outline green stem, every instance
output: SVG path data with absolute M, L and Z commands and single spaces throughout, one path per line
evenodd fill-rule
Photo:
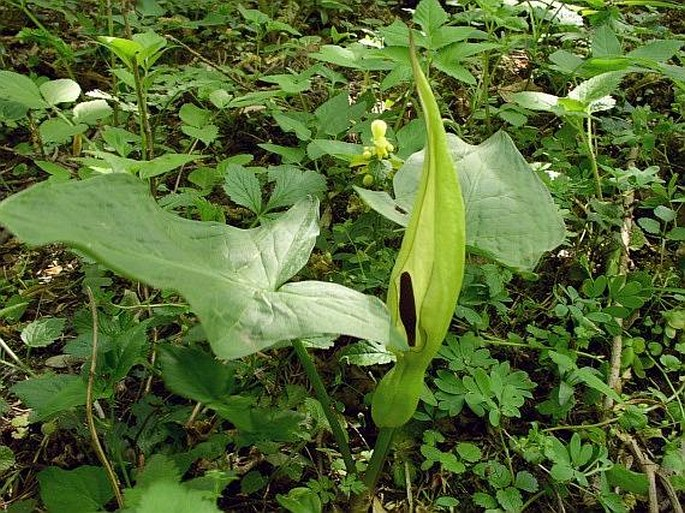
M 370 462 L 364 477 L 364 483 L 367 487 L 370 493 L 374 491 L 381 473 L 383 469 L 396 428 L 381 428 L 376 442 Z
M 322 406 L 325 415 L 328 421 L 335 439 L 338 445 L 348 474 L 356 474 L 356 469 L 347 438 L 345 433 L 340 423 L 324 384 L 316 368 L 312 359 L 301 340 L 293 340 L 292 345 L 314 390 L 316 396 Z
M 149 120 L 143 85 L 138 64 L 135 58 L 132 63 L 132 68 L 136 92 L 137 101 L 138 105 L 140 130 L 143 143 L 143 160 L 152 160 L 154 153 L 152 132 Z
M 586 143 L 588 148 L 588 152 L 591 162 L 592 169 L 595 181 L 596 194 L 599 200 L 603 200 L 601 181 L 596 157 L 594 149 L 593 141 L 592 120 L 590 116 L 587 119 Z

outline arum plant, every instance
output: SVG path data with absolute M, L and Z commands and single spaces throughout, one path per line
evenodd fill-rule
M 424 384 L 425 372 L 438 351 L 448 330 L 462 284 L 466 248 L 465 210 L 459 182 L 448 148 L 447 140 L 437 103 L 426 78 L 419 65 L 412 45 L 411 62 L 427 130 L 426 156 L 413 209 L 390 280 L 387 302 L 392 324 L 406 339 L 408 348 L 404 351 L 395 349 L 396 363 L 380 382 L 373 398 L 372 415 L 375 424 L 381 428 L 378 440 L 365 480 L 370 491 L 374 489 L 395 429 L 406 423 L 415 412 Z

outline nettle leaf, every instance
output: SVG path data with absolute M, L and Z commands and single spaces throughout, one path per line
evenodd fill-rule
M 275 186 L 267 205 L 267 210 L 281 208 L 292 205 L 309 195 L 317 197 L 321 197 L 326 189 L 326 179 L 320 174 L 311 170 L 303 171 L 295 166 L 284 165 L 270 168 L 268 172 L 268 180 L 275 182 Z
M 152 483 L 144 492 L 137 507 L 136 508 L 124 510 L 129 513 L 157 513 L 161 512 L 170 513 L 221 513 L 213 500 L 207 498 L 208 493 L 202 490 L 194 490 L 182 484 L 164 480 Z
M 244 230 L 221 224 L 192 221 L 178 217 L 160 208 L 150 195 L 146 184 L 128 174 L 108 174 L 77 182 L 39 184 L 0 202 L 0 221 L 27 243 L 37 245 L 63 241 L 124 275 L 162 289 L 175 290 L 185 297 L 202 322 L 215 354 L 224 359 L 238 358 L 269 347 L 278 342 L 324 334 L 342 334 L 381 342 L 401 348 L 406 345 L 391 327 L 387 309 L 381 300 L 334 283 L 307 281 L 286 284 L 306 263 L 318 235 L 318 201 L 310 197 L 299 202 L 275 221 L 259 228 Z
M 246 207 L 258 215 L 262 210 L 262 196 L 260 183 L 253 170 L 234 164 L 229 164 L 226 169 L 225 176 L 224 190 L 231 200 L 237 204 Z
M 206 404 L 221 400 L 233 393 L 235 366 L 228 364 L 223 364 L 210 355 L 198 349 L 172 346 L 162 346 L 159 358 L 161 364 L 162 376 L 166 385 L 171 391 L 183 396 Z
M 466 228 L 467 244 L 470 250 L 490 257 L 512 268 L 524 270 L 532 270 L 544 252 L 551 250 L 563 242 L 565 235 L 563 220 L 549 192 L 522 156 L 506 133 L 499 132 L 478 146 L 470 145 L 452 134 L 448 134 L 448 146 L 459 175 L 466 209 Z M 385 192 L 371 191 L 355 187 L 360 196 L 372 208 L 394 222 L 406 227 L 419 181 L 424 157 L 423 151 L 410 156 L 393 180 L 395 200 Z
M 418 5 L 413 16 L 413 20 L 421 26 L 424 32 L 430 36 L 441 26 L 447 22 L 448 18 L 447 12 L 443 9 L 438 0 L 421 0 Z
M 49 467 L 41 471 L 38 475 L 41 498 L 50 513 L 71 513 L 75 512 L 86 513 L 101 511 L 101 507 L 111 500 L 114 494 L 105 472 L 103 468 L 83 465 L 73 470 L 64 470 L 57 467 Z
M 47 419 L 61 412 L 76 406 L 84 405 L 86 400 L 86 384 L 80 376 L 62 374 L 58 375 L 49 372 L 38 377 L 19 382 L 11 387 L 11 391 L 21 399 L 23 403 L 33 410 L 31 414 L 31 422 L 37 422 Z

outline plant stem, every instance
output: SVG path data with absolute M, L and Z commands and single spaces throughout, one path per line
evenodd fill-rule
M 376 442 L 370 462 L 364 477 L 364 483 L 367 487 L 372 494 L 376 487 L 379 478 L 384 466 L 391 443 L 396 429 L 394 428 L 381 428 Z
M 587 130 L 585 136 L 588 149 L 588 154 L 591 161 L 592 171 L 594 176 L 596 192 L 598 199 L 602 200 L 603 198 L 600 175 L 594 148 L 592 125 L 592 120 L 591 116 L 588 116 L 586 126 Z
M 346 469 L 349 474 L 356 474 L 356 468 L 354 462 L 346 435 L 338 419 L 336 412 L 333 407 L 331 399 L 310 355 L 301 340 L 293 340 L 292 345 L 314 390 L 316 397 L 321 404 L 325 415 L 328 421 L 334 437 L 339 447 Z
M 119 487 L 118 480 L 112 466 L 107 458 L 98 436 L 92 411 L 93 407 L 93 389 L 95 380 L 98 336 L 98 320 L 96 302 L 90 286 L 85 288 L 88 295 L 93 324 L 93 331 L 91 361 L 88 376 L 88 380 L 86 394 L 86 418 L 93 445 L 96 453 L 105 470 L 107 476 L 116 498 L 119 508 L 123 508 L 124 504 L 123 496 Z

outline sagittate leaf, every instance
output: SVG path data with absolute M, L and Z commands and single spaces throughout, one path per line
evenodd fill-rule
M 302 200 L 275 221 L 259 228 L 243 230 L 217 223 L 205 223 L 181 218 L 161 209 L 150 195 L 146 184 L 128 174 L 109 174 L 77 182 L 38 184 L 0 203 L 0 221 L 28 244 L 67 243 L 124 275 L 162 289 L 175 290 L 185 297 L 202 322 L 215 354 L 226 359 L 238 358 L 269 347 L 277 342 L 326 334 L 343 334 L 402 347 L 402 340 L 391 327 L 387 310 L 380 300 L 334 283 L 307 281 L 285 284 L 306 264 L 318 234 L 318 200 L 311 198 Z
M 522 156 L 506 133 L 499 132 L 479 145 L 473 146 L 451 134 L 447 134 L 448 148 L 457 168 L 466 210 L 466 241 L 470 251 L 486 255 L 514 269 L 532 270 L 544 252 L 554 248 L 563 242 L 565 235 L 563 220 L 549 192 Z M 393 182 L 395 198 L 386 193 L 355 188 L 365 202 L 381 214 L 400 225 L 407 226 L 425 156 L 423 151 L 410 156 L 396 175 Z

